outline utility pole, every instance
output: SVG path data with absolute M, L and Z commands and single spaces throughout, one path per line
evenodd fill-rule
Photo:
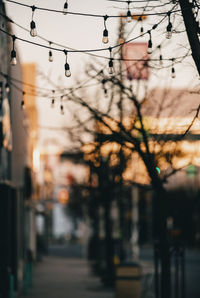
M 199 28 L 196 22 L 192 11 L 192 6 L 190 2 L 189 4 L 189 0 L 179 0 L 179 2 L 181 9 L 184 22 L 188 38 L 189 43 L 191 48 L 192 54 L 192 56 L 199 74 L 200 76 L 200 43 L 198 35 L 200 29 Z

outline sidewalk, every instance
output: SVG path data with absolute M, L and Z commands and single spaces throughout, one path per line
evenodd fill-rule
M 48 256 L 50 257 L 45 257 L 41 263 L 37 263 L 34 268 L 33 279 L 33 286 L 30 290 L 27 296 L 22 296 L 25 298 L 79 298 L 114 298 L 114 294 L 113 290 L 109 289 L 105 289 L 101 284 L 98 278 L 92 275 L 89 270 L 86 260 L 82 259 L 70 259 Z

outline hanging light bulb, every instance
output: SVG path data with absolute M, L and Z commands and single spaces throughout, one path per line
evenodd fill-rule
M 21 105 L 21 109 L 25 110 L 23 109 L 25 109 L 25 103 L 24 98 L 25 92 L 23 90 L 22 95 Z
M 70 77 L 71 76 L 70 67 L 68 63 L 66 61 L 65 66 L 65 75 L 66 77 Z
M 52 100 L 51 101 L 51 108 L 53 108 L 55 103 L 55 97 L 54 99 L 55 90 L 52 90 L 53 96 Z
M 152 53 L 152 41 L 151 36 L 151 32 L 149 29 L 148 34 L 149 32 L 149 37 L 148 46 L 147 53 L 150 54 Z
M 144 32 L 143 22 L 142 17 L 141 15 L 138 19 L 138 22 L 141 22 L 140 32 L 140 36 L 143 36 Z
M 132 20 L 131 12 L 129 8 L 130 2 L 131 1 L 127 1 L 128 8 L 126 9 L 128 9 L 127 12 L 127 21 L 129 24 Z
M 169 39 L 172 37 L 172 24 L 170 20 L 170 18 L 171 12 L 169 12 L 167 13 L 168 17 L 168 24 L 166 30 L 166 38 Z
M 105 44 L 109 42 L 108 35 L 108 31 L 106 26 L 106 22 L 108 18 L 108 17 L 106 14 L 104 17 L 104 28 L 102 42 Z
M 163 58 L 161 53 L 159 57 L 159 62 L 160 66 L 163 66 Z
M 114 72 L 113 65 L 113 61 L 111 58 L 109 61 L 109 66 L 108 70 L 109 74 L 113 74 Z
M 166 29 L 167 33 L 166 31 L 166 38 L 169 39 L 172 37 L 172 25 L 170 21 Z
M 16 53 L 15 48 L 15 44 L 16 36 L 14 35 L 12 35 L 13 49 L 12 47 L 11 55 L 10 64 L 14 66 L 17 64 Z
M 65 16 L 67 14 L 68 8 L 68 3 L 67 0 L 64 4 L 63 13 Z
M 5 89 L 8 94 L 10 91 L 10 87 L 8 83 L 8 80 L 5 85 Z
M 63 100 L 63 96 L 61 96 L 60 101 L 60 112 L 63 116 L 64 115 L 64 111 Z
M 127 21 L 129 24 L 132 20 L 131 11 L 129 9 L 127 12 Z
M 48 57 L 49 62 L 53 62 L 53 54 L 51 48 L 51 44 L 53 43 L 49 42 L 50 49 L 49 52 L 49 59 Z
M 64 115 L 64 107 L 62 103 L 60 106 L 60 111 L 61 115 Z
M 23 99 L 21 102 L 21 109 L 23 109 L 24 111 L 25 107 L 25 103 Z
M 36 25 L 34 21 L 32 20 L 30 24 L 30 29 L 31 27 L 30 34 L 32 37 L 33 37 L 37 36 Z
M 163 57 L 161 51 L 161 45 L 157 45 L 159 46 L 156 48 L 158 48 L 160 53 L 159 58 L 159 62 L 160 66 L 163 66 Z
M 49 50 L 49 62 L 53 62 L 53 55 L 51 50 Z
M 107 43 L 109 42 L 108 35 L 108 30 L 106 29 L 104 29 L 103 34 L 102 42 L 106 44 Z
M 105 85 L 106 84 L 106 80 L 104 79 L 102 79 L 101 84 L 102 82 L 103 91 L 106 98 L 107 96 L 107 89 Z
M 67 50 L 64 50 L 64 52 L 66 56 L 66 61 L 64 66 L 65 70 L 65 75 L 66 77 L 70 77 L 71 75 L 70 67 L 67 61 L 67 52 L 68 54 Z
M 17 51 L 13 50 L 11 52 L 11 57 L 10 64 L 14 66 L 15 65 L 17 64 L 16 53 L 16 52 Z
M 109 66 L 108 69 L 109 74 L 113 74 L 114 70 L 113 65 L 112 52 L 112 48 L 110 47 L 109 46 L 110 58 L 108 66 Z
M 51 108 L 54 108 L 55 100 L 56 99 L 52 99 L 51 102 Z
M 176 77 L 175 69 L 176 68 L 172 67 L 171 72 L 171 77 L 174 78 Z
M 173 78 L 175 78 L 176 77 L 174 65 L 174 57 L 172 60 L 171 76 Z
M 32 19 L 30 25 L 30 35 L 33 37 L 37 36 L 36 25 L 33 19 L 34 13 L 34 12 L 36 8 L 35 6 L 30 7 L 32 8 Z
M 152 43 L 151 38 L 148 42 L 148 46 L 147 53 L 150 54 L 152 53 Z
M 143 26 L 141 26 L 140 31 L 140 36 L 143 36 L 144 32 L 144 30 Z

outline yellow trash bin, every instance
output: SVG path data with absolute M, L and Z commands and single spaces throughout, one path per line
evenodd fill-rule
M 141 266 L 137 263 L 131 263 L 127 264 L 119 264 L 116 268 L 116 281 L 115 286 L 116 294 L 116 298 L 141 298 Z

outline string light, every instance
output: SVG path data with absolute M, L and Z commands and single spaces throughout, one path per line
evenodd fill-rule
M 105 97 L 107 97 L 107 93 L 108 93 L 107 89 L 105 85 L 106 81 L 104 78 L 101 82 L 102 84 Z
M 149 29 L 148 33 L 149 35 L 148 46 L 147 53 L 150 54 L 152 53 L 152 39 L 151 32 Z
M 108 31 L 106 25 L 106 21 L 108 18 L 107 14 L 105 17 L 104 15 L 104 28 L 102 42 L 105 44 L 109 42 L 108 35 Z
M 49 62 L 53 62 L 53 54 L 51 48 L 49 51 L 49 60 L 48 58 Z M 49 43 L 50 48 L 52 43 L 50 42 L 49 42 Z
M 176 76 L 174 65 L 174 58 L 170 59 L 172 60 L 172 64 L 171 73 L 171 77 L 173 78 L 177 77 Z
M 60 111 L 61 115 L 64 115 L 64 111 L 63 100 L 63 96 L 61 96 L 60 101 Z
M 32 8 L 32 19 L 30 25 L 30 30 L 31 28 L 30 32 L 30 35 L 33 37 L 37 36 L 36 25 L 33 19 L 34 13 L 36 8 L 34 5 L 30 8 Z
M 26 109 L 25 108 L 25 104 L 24 97 L 25 93 L 23 90 L 22 94 L 21 107 L 22 110 Z
M 110 58 L 108 66 L 109 66 L 108 70 L 109 74 L 113 74 L 114 73 L 113 64 L 112 52 L 112 48 L 110 46 L 109 50 L 110 54 Z
M 129 24 L 132 20 L 131 12 L 129 6 L 131 2 L 129 1 L 127 1 L 127 6 L 128 6 L 127 10 L 128 8 L 127 13 L 127 21 Z
M 159 56 L 159 63 L 161 67 L 163 64 L 163 57 L 161 51 L 161 45 L 159 45 L 158 48 L 160 53 Z
M 11 56 L 10 64 L 13 66 L 15 66 L 17 64 L 16 53 L 15 48 L 15 44 L 16 36 L 14 35 L 12 35 L 13 49 L 12 47 Z
M 55 90 L 52 90 L 53 95 L 52 93 L 53 97 L 51 101 L 51 108 L 54 108 L 55 100 L 54 95 L 55 97 Z
M 87 50 L 73 49 L 67 50 L 67 52 L 74 53 L 86 53 L 99 52 L 107 50 L 109 48 L 100 48 L 98 49 L 91 49 Z M 46 45 L 34 42 L 25 39 L 19 38 L 21 37 L 17 37 L 15 38 L 23 42 L 24 42 L 37 46 L 44 48 L 51 49 L 51 47 Z M 117 44 L 112 47 L 112 49 L 115 49 L 122 46 L 122 45 L 127 44 L 133 41 L 138 39 L 141 36 L 137 36 L 135 37 L 130 39 L 123 42 L 124 43 Z M 163 21 L 165 18 L 164 16 L 164 18 L 157 23 L 158 24 L 153 25 L 152 30 L 156 29 L 158 25 L 160 25 Z M 115 60 L 124 60 L 137 61 L 137 59 L 125 59 L 113 58 L 113 62 Z M 0 27 L 0 31 L 12 37 L 12 35 L 1 28 Z M 63 51 L 63 49 L 58 48 L 54 47 L 53 50 L 59 52 Z M 149 30 L 144 33 L 144 35 L 149 33 L 151 31 Z M 102 58 L 109 59 L 108 57 L 99 56 Z M 52 43 L 56 44 L 53 42 L 52 42 Z M 171 59 L 166 59 L 169 60 Z M 49 44 L 49 41 L 48 42 Z
M 102 18 L 104 16 L 100 14 L 96 14 L 77 12 L 67 11 L 67 13 L 75 16 L 90 17 L 98 18 Z M 167 12 L 162 11 L 160 12 L 140 13 L 133 16 L 138 16 L 138 17 L 142 15 L 143 16 L 149 16 L 166 15 Z M 47 8 L 42 7 L 38 7 L 37 5 L 36 9 L 39 10 L 47 12 L 62 13 L 63 15 L 64 11 L 65 10 L 59 10 Z M 31 6 L 26 4 L 11 0 L 5 0 L 8 2 L 16 4 L 22 6 L 31 8 Z M 121 16 L 119 15 L 110 15 L 107 17 L 112 18 L 121 18 Z M 173 11 L 175 14 L 175 12 L 179 12 L 182 10 L 178 9 Z M 129 3 L 136 2 L 138 1 L 128 1 Z M 150 0 L 148 0 L 149 3 Z M 64 2 L 67 3 L 67 2 L 68 1 Z M 140 3 L 142 2 L 140 1 L 139 1 Z M 140 8 L 143 9 L 143 7 Z M 155 1 L 157 0 L 153 0 Z M 127 4 L 127 1 L 126 2 Z
M 138 19 L 139 22 L 141 22 L 140 32 L 140 36 L 143 36 L 144 32 L 143 21 L 142 17 L 140 16 Z
M 10 91 L 10 87 L 8 81 L 6 81 L 5 88 L 6 92 L 9 93 Z
M 171 12 L 169 12 L 167 13 L 168 17 L 168 24 L 166 30 L 167 31 L 166 34 L 166 38 L 169 39 L 171 38 L 172 34 L 172 24 L 170 20 Z
M 66 15 L 68 10 L 68 4 L 67 0 L 66 0 L 64 4 L 63 10 L 63 14 Z
M 69 51 L 65 50 L 64 51 L 66 57 L 66 61 L 64 66 L 65 70 L 65 75 L 66 77 L 70 77 L 71 75 L 70 67 L 67 61 L 67 56 L 68 52 Z

